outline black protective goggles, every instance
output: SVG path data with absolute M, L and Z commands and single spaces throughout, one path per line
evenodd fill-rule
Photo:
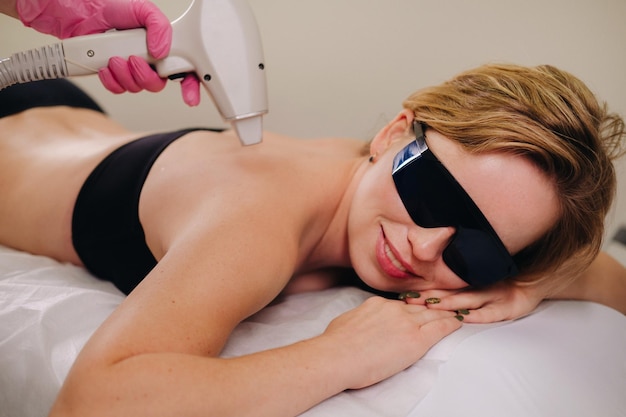
M 514 260 L 486 218 L 467 193 L 427 146 L 421 123 L 414 121 L 413 126 L 416 138 L 396 155 L 393 162 L 392 176 L 400 197 L 412 220 L 418 225 L 425 228 L 444 227 L 453 227 L 457 230 L 443 252 L 443 261 L 456 275 L 473 287 L 483 287 L 515 275 L 519 272 Z

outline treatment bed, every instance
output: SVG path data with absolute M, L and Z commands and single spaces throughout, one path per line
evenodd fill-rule
M 551 416 L 591 416 L 626 417 L 626 317 L 611 309 L 593 303 L 568 301 L 543 303 L 533 314 L 512 322 L 478 325 L 467 324 L 432 348 L 420 361 L 400 374 L 366 389 L 344 392 L 309 410 L 304 416 L 414 417 L 431 415 L 448 416 Z M 0 246 L 0 417 L 36 417 L 45 416 L 78 352 L 92 333 L 123 299 L 123 295 L 111 284 L 94 278 L 81 268 L 6 248 Z M 371 294 L 356 288 L 340 288 L 319 292 L 293 295 L 263 310 L 237 327 L 222 355 L 232 357 L 289 343 L 319 334 L 334 317 L 360 303 Z

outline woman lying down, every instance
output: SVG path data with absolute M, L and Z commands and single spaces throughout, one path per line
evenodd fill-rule
M 364 148 L 363 141 L 343 139 L 299 140 L 267 132 L 261 146 L 241 147 L 234 133 L 194 129 L 145 135 L 127 131 L 109 119 L 90 99 L 63 80 L 13 87 L 0 93 L 0 102 L 12 103 L 32 97 L 23 107 L 10 110 L 0 120 L 0 244 L 87 267 L 97 277 L 111 281 L 129 296 L 90 339 L 72 367 L 50 416 L 144 415 L 293 416 L 343 390 L 367 387 L 413 365 L 431 346 L 466 322 L 477 323 L 516 318 L 531 312 L 544 298 L 566 298 L 597 301 L 626 313 L 626 269 L 600 251 L 603 221 L 614 197 L 615 175 L 611 160 L 623 150 L 624 122 L 616 115 L 607 113 L 580 80 L 551 66 L 528 67 L 493 65 L 470 70 L 443 84 L 413 93 L 404 103 L 404 109 Z M 374 297 L 332 321 L 323 334 L 292 345 L 231 359 L 217 357 L 235 326 L 282 294 L 340 285 L 351 268 L 369 288 L 400 294 L 400 299 Z M 40 101 L 31 89 L 48 98 Z

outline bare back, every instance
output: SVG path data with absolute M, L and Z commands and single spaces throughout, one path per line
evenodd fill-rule
M 109 121 L 105 116 L 93 111 L 59 107 L 55 108 L 35 108 L 0 120 L 0 192 L 3 197 L 0 203 L 0 243 L 9 246 L 39 254 L 50 256 L 63 261 L 79 262 L 71 246 L 71 219 L 73 204 L 85 178 L 102 157 L 111 150 L 132 137 L 130 133 Z
M 296 141 L 267 133 L 262 146 L 242 148 L 231 132 L 218 133 L 199 131 L 187 135 L 168 146 L 152 168 L 142 191 L 140 202 L 140 217 L 145 230 L 148 243 L 156 258 L 160 259 L 185 228 L 200 221 L 213 221 L 246 206 L 246 200 L 255 207 L 255 211 L 269 222 L 294 223 L 290 226 L 298 233 L 308 230 L 323 230 L 333 213 L 318 213 L 320 199 L 326 199 L 324 207 L 333 207 L 332 199 L 339 201 L 353 167 L 350 163 L 362 145 L 359 141 Z M 54 108 L 37 108 L 0 120 L 0 225 L 0 244 L 74 263 L 81 264 L 71 242 L 71 219 L 77 195 L 88 175 L 103 158 L 122 144 L 141 136 L 126 130 L 99 113 L 87 110 L 58 107 Z M 337 180 L 337 168 L 345 170 L 345 182 Z M 320 237 L 309 234 L 311 244 Z

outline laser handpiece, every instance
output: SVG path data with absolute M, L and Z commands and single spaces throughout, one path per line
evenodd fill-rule
M 44 79 L 93 74 L 100 68 L 106 66 L 110 57 L 136 55 L 153 64 L 161 77 L 175 77 L 180 74 L 194 72 L 214 102 L 222 117 L 232 124 L 242 144 L 247 145 L 258 143 L 262 141 L 262 116 L 268 112 L 265 66 L 259 29 L 252 11 L 246 0 L 193 0 L 187 10 L 178 18 L 172 22 L 173 35 L 170 53 L 165 59 L 156 60 L 150 56 L 147 50 L 145 29 L 133 29 L 69 38 L 58 44 L 15 54 L 9 58 L 0 61 L 0 88 L 13 84 Z

